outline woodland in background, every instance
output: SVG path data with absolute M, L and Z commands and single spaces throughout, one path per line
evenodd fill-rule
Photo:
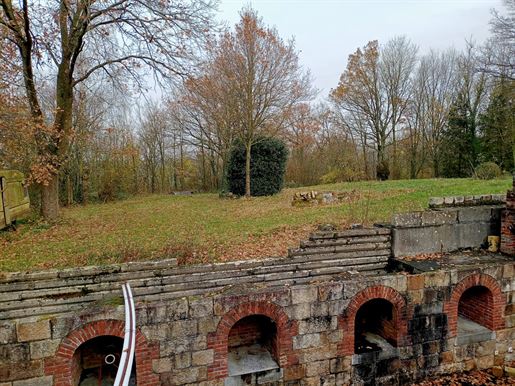
M 52 172 L 57 173 L 60 202 L 64 205 L 119 199 L 128 195 L 186 190 L 226 191 L 226 166 L 231 147 L 235 140 L 243 141 L 249 150 L 263 135 L 276 137 L 288 143 L 289 155 L 285 179 L 287 185 L 298 186 L 356 180 L 472 176 L 480 163 L 495 162 L 503 171 L 512 172 L 514 167 L 515 95 L 515 0 L 507 0 L 503 12 L 492 12 L 491 37 L 483 46 L 469 42 L 465 51 L 447 50 L 421 54 L 414 43 L 405 37 L 397 37 L 387 42 L 369 42 L 350 56 L 338 83 L 327 98 L 315 100 L 310 77 L 300 66 L 293 41 L 283 41 L 276 30 L 266 26 L 252 9 L 243 9 L 240 22 L 235 28 L 210 37 L 201 55 L 202 63 L 180 75 L 182 80 L 165 89 L 162 98 L 143 98 L 135 89 L 124 87 L 125 71 L 111 73 L 108 81 L 102 77 L 85 78 L 73 88 L 72 122 L 65 155 L 56 160 Z M 31 176 L 34 192 L 41 188 L 34 168 L 41 160 L 41 137 L 56 138 L 52 124 L 34 125 L 23 87 L 23 69 L 15 64 L 18 54 L 0 22 L 0 96 L 0 167 L 17 168 Z M 55 121 L 55 90 L 42 81 L 37 90 L 45 123 Z

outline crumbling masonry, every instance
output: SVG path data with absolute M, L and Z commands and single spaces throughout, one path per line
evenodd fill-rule
M 514 360 L 515 320 L 514 306 L 515 194 L 509 191 L 506 204 L 500 196 L 462 197 L 433 200 L 429 211 L 395 215 L 389 225 L 339 232 L 330 230 L 316 232 L 285 258 L 196 266 L 178 267 L 175 260 L 38 272 L 4 274 L 0 279 L 0 386 L 47 386 L 84 385 L 99 374 L 108 378 L 111 371 L 105 356 L 120 350 L 124 326 L 120 285 L 130 281 L 135 295 L 138 331 L 134 376 L 138 385 L 233 385 L 256 384 L 283 385 L 405 385 L 423 378 L 449 373 L 508 364 Z M 501 254 L 484 252 L 478 249 L 489 235 L 501 235 Z M 423 254 L 425 259 L 412 258 Z

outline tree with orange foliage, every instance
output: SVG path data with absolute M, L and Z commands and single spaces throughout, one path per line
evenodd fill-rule
M 31 178 L 41 186 L 41 214 L 48 220 L 55 220 L 59 214 L 58 185 L 58 174 L 68 154 L 73 138 L 73 111 L 74 91 L 77 85 L 94 75 L 103 74 L 109 78 L 120 76 L 133 80 L 136 85 L 142 85 L 145 67 L 164 79 L 169 79 L 174 75 L 183 75 L 189 72 L 192 58 L 211 26 L 211 14 L 215 4 L 209 0 L 171 0 L 146 2 L 131 0 L 112 0 L 100 1 L 84 0 L 35 1 L 22 0 L 16 5 L 10 0 L 0 0 L 0 29 L 11 47 L 17 49 L 16 62 L 22 69 L 23 82 L 30 113 L 34 139 L 37 149 L 37 161 L 32 166 Z M 51 123 L 45 117 L 39 91 L 46 78 L 50 78 L 55 90 L 54 102 L 55 110 L 52 114 Z M 44 68 L 39 74 L 38 68 Z
M 297 104 L 311 99 L 313 93 L 309 74 L 304 72 L 299 63 L 299 58 L 293 41 L 284 42 L 279 36 L 277 30 L 265 26 L 254 10 L 248 8 L 241 11 L 241 20 L 236 26 L 234 32 L 225 32 L 214 48 L 211 75 L 219 78 L 226 97 L 222 101 L 232 101 L 230 124 L 234 133 L 244 144 L 246 153 L 245 172 L 245 196 L 250 197 L 250 166 L 252 146 L 264 136 L 275 136 L 285 128 L 290 113 Z
M 290 148 L 290 157 L 287 170 L 287 174 L 296 184 L 307 185 L 314 184 L 318 182 L 316 173 L 314 172 L 316 159 L 314 160 L 310 157 L 316 144 L 317 139 L 317 135 L 321 128 L 321 123 L 319 118 L 308 103 L 302 103 L 293 108 L 287 121 L 287 125 L 285 135 Z
M 357 136 L 363 138 L 363 147 L 370 146 L 374 148 L 376 155 L 376 177 L 382 179 L 388 178 L 390 172 L 387 150 L 388 145 L 396 142 L 396 133 L 406 111 L 412 91 L 411 84 L 411 77 L 415 66 L 417 49 L 410 41 L 403 37 L 398 37 L 389 41 L 384 47 L 380 47 L 377 41 L 371 41 L 362 49 L 358 48 L 355 53 L 349 56 L 346 70 L 341 76 L 338 86 L 332 90 L 330 96 L 336 107 L 342 111 L 340 115 L 344 120 L 343 125 L 348 127 L 357 132 Z M 396 166 L 396 153 L 394 144 L 394 166 Z

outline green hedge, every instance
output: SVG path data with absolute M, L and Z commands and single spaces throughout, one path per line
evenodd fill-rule
M 288 151 L 284 142 L 278 139 L 270 137 L 262 137 L 251 147 L 251 196 L 259 196 L 272 195 L 281 191 L 283 185 Z M 227 174 L 229 190 L 236 195 L 245 195 L 245 147 L 241 141 L 236 141 L 233 146 L 229 157 Z

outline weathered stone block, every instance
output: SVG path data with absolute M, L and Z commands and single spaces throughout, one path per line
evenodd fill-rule
M 452 210 L 428 211 L 422 212 L 421 217 L 421 226 L 429 226 L 449 224 L 454 224 L 457 220 L 457 210 L 450 209 Z
M 198 332 L 201 334 L 208 334 L 208 333 L 216 331 L 220 318 L 220 317 L 211 316 L 211 317 L 202 318 L 198 319 Z
M 486 369 L 490 368 L 494 366 L 494 356 L 492 355 L 485 355 L 487 356 L 482 356 L 478 358 L 477 359 L 477 367 L 480 369 Z
M 182 385 L 190 383 L 195 384 L 201 380 L 206 379 L 207 375 L 207 369 L 204 367 L 189 367 L 191 368 L 182 369 L 174 372 L 170 374 L 163 375 L 163 384 L 170 385 Z
M 422 254 L 423 253 L 433 253 L 453 251 L 457 250 L 459 246 L 458 242 L 458 238 L 455 226 L 450 224 L 439 226 L 431 226 L 419 228 L 408 228 L 404 229 L 400 228 L 393 229 L 392 234 L 392 252 L 395 257 L 399 257 Z
M 292 306 L 287 309 L 289 312 L 290 318 L 298 320 L 309 318 L 311 315 L 311 304 L 309 303 L 303 303 L 296 305 Z
M 438 271 L 434 272 L 428 273 L 425 276 L 425 286 L 428 287 L 444 287 L 449 285 L 450 281 L 450 277 L 446 271 Z
M 493 234 L 494 228 L 491 223 L 486 222 L 482 223 L 477 222 L 473 223 L 457 224 L 456 226 L 457 240 L 459 248 L 478 248 L 483 243 L 487 236 Z
M 154 372 L 159 373 L 163 373 L 168 372 L 172 370 L 172 358 L 168 357 L 165 358 L 155 359 L 152 362 L 152 368 Z
M 317 301 L 318 297 L 318 289 L 314 286 L 296 286 L 291 289 L 292 304 L 309 303 Z
M 329 301 L 338 300 L 342 298 L 343 294 L 343 283 L 328 283 L 330 284 L 320 285 L 318 289 L 319 293 L 319 301 Z
M 17 336 L 19 342 L 24 342 L 48 339 L 51 337 L 50 323 L 49 320 L 40 320 L 40 321 L 25 323 L 16 324 Z
M 188 318 L 188 303 L 187 299 L 176 299 L 169 302 L 166 309 L 167 320 L 179 320 Z
M 33 359 L 39 359 L 54 356 L 57 349 L 60 343 L 60 340 L 46 340 L 42 341 L 30 342 L 30 357 Z
M 318 317 L 313 317 L 303 320 L 299 322 L 299 334 L 302 335 L 310 333 L 320 332 L 330 330 L 335 328 L 337 324 L 337 318 L 329 316 L 320 316 Z
M 446 197 L 444 197 L 444 205 L 448 205 L 449 206 L 454 205 L 454 197 L 450 196 Z
M 392 220 L 392 226 L 402 228 L 411 227 L 417 227 L 422 225 L 422 212 L 412 212 L 408 213 L 394 214 Z
M 303 350 L 301 356 L 300 363 L 308 363 L 316 361 L 324 360 L 328 360 L 337 356 L 337 345 L 324 344 L 319 347 L 308 349 Z
M 14 363 L 21 362 L 25 362 L 29 360 L 29 347 L 27 343 L 20 343 L 22 344 L 0 345 L 0 363 L 6 363 L 10 362 Z
M 191 366 L 191 353 L 189 352 L 184 352 L 182 353 L 177 353 L 175 356 L 175 368 L 180 369 L 186 368 Z
M 440 207 L 444 205 L 444 198 L 442 197 L 430 197 L 429 200 L 429 207 L 431 208 L 435 208 Z
M 293 381 L 303 379 L 305 376 L 305 369 L 304 365 L 293 365 L 295 366 L 290 366 L 284 369 L 284 373 L 283 377 L 284 381 Z
M 342 330 L 336 330 L 330 333 L 329 333 L 327 337 L 329 342 L 336 343 L 340 343 L 342 340 L 344 335 Z
M 312 334 L 308 334 L 295 336 L 293 339 L 293 348 L 296 349 L 302 349 L 319 346 L 320 344 L 320 334 L 316 333 Z
M 198 366 L 207 365 L 213 362 L 214 355 L 214 351 L 211 349 L 207 349 L 209 350 L 205 350 L 194 352 L 192 354 L 192 365 L 194 366 Z
M 4 344 L 16 342 L 15 324 L 10 322 L 5 321 L 1 323 L 0 324 L 0 344 Z
M 172 323 L 171 333 L 173 338 L 179 337 L 192 336 L 197 333 L 197 320 L 180 320 Z
M 9 380 L 13 381 L 33 378 L 37 378 L 43 376 L 43 362 L 40 360 L 31 361 L 14 363 L 0 363 L 0 373 L 3 380 Z
M 190 302 L 189 307 L 189 316 L 192 318 L 208 317 L 207 316 L 213 315 L 213 301 L 210 297 L 206 299 L 194 300 Z
M 311 305 L 311 316 L 316 317 L 324 317 L 328 315 L 329 315 L 329 304 L 326 302 L 312 302 Z
M 308 363 L 306 365 L 306 376 L 309 377 L 321 376 L 324 375 L 329 374 L 329 360 L 321 360 L 323 361 L 319 361 Z
M 419 290 L 424 288 L 425 275 L 411 275 L 407 277 L 407 286 L 408 290 Z
M 74 318 L 55 318 L 50 320 L 51 327 L 51 331 L 52 339 L 60 339 L 66 336 L 69 332 L 73 330 L 74 326 Z
M 440 358 L 442 363 L 447 364 L 454 362 L 454 353 L 451 351 L 445 351 L 440 354 Z
M 44 377 L 33 378 L 25 380 L 14 381 L 12 386 L 52 386 L 53 384 L 53 377 L 51 376 L 42 376 Z

